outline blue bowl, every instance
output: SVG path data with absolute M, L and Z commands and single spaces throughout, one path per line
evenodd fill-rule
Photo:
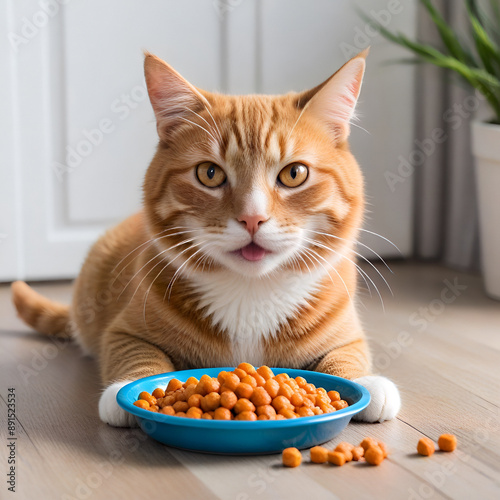
M 215 378 L 222 370 L 233 371 L 232 367 L 199 369 L 172 372 L 148 377 L 127 384 L 117 393 L 117 402 L 126 411 L 136 416 L 138 423 L 142 430 L 154 439 L 169 446 L 188 450 L 218 454 L 260 454 L 279 453 L 286 447 L 308 448 L 328 441 L 340 433 L 347 425 L 355 414 L 366 408 L 370 401 L 369 392 L 359 384 L 339 377 L 311 371 L 292 369 L 272 368 L 275 374 L 286 372 L 291 377 L 301 376 L 317 387 L 338 391 L 343 399 L 349 403 L 350 407 L 327 414 L 294 419 L 271 421 L 233 421 L 194 419 L 170 416 L 142 409 L 133 405 L 142 391 L 152 392 L 157 387 L 166 387 L 171 379 L 176 378 L 184 382 L 190 377 L 200 378 L 205 373 Z

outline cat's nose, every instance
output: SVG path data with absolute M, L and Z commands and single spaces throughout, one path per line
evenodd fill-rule
M 256 233 L 259 228 L 260 224 L 266 222 L 269 218 L 262 215 L 259 214 L 255 215 L 243 215 L 238 218 L 238 221 L 244 223 L 246 227 L 246 229 L 252 236 Z

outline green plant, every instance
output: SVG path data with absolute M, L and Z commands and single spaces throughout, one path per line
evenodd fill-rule
M 442 40 L 443 48 L 439 49 L 428 44 L 411 40 L 403 34 L 391 32 L 379 23 L 374 23 L 367 15 L 363 14 L 364 19 L 375 25 L 384 37 L 412 51 L 417 57 L 419 61 L 428 62 L 440 67 L 456 72 L 463 80 L 483 94 L 495 114 L 493 123 L 500 124 L 500 0 L 489 0 L 488 10 L 481 9 L 477 0 L 463 0 L 466 9 L 470 26 L 470 37 L 465 40 L 461 40 L 430 0 L 420 0 L 436 27 Z

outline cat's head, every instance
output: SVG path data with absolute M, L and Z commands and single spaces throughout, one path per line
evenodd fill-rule
M 245 276 L 262 276 L 277 270 L 290 269 L 305 271 L 329 265 L 351 246 L 360 224 L 363 210 L 363 182 L 360 170 L 348 147 L 347 140 L 364 73 L 366 51 L 348 62 L 325 82 L 308 91 L 274 96 L 265 95 L 231 96 L 207 92 L 194 87 L 163 61 L 146 53 L 145 72 L 150 99 L 156 116 L 160 142 L 155 156 L 147 172 L 144 187 L 145 208 L 150 229 L 166 259 L 175 259 L 174 264 L 190 271 L 227 269 Z

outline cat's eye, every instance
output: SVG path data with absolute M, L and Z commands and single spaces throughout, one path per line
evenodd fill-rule
M 203 162 L 197 166 L 196 170 L 196 174 L 199 181 L 204 185 L 208 187 L 213 188 L 221 186 L 225 182 L 227 177 L 225 173 L 222 168 L 215 164 L 211 162 Z
M 308 167 L 300 163 L 293 163 L 288 165 L 279 172 L 278 179 L 283 185 L 287 187 L 297 187 L 304 183 L 308 176 Z

